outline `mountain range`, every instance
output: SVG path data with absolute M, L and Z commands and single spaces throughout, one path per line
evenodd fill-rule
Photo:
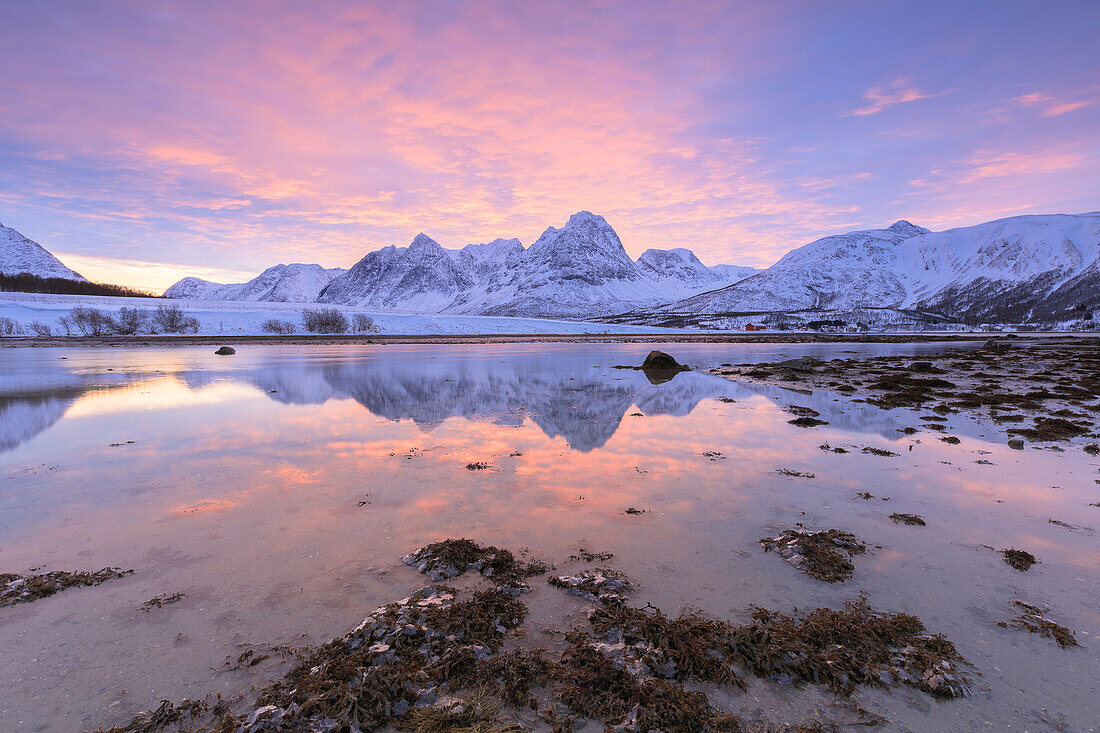
M 561 229 L 550 227 L 528 249 L 517 239 L 500 239 L 451 251 L 424 233 L 418 234 L 407 247 L 388 246 L 368 253 L 347 271 L 303 265 L 277 265 L 248 283 L 226 285 L 187 277 L 165 291 L 165 297 L 202 300 L 257 300 L 341 304 L 383 311 L 576 318 L 612 313 L 640 305 L 656 305 L 728 285 L 759 271 L 753 268 L 730 265 L 705 266 L 689 249 L 648 250 L 636 261 L 631 260 L 614 230 L 603 217 L 579 211 Z
M 827 236 L 795 249 L 765 270 L 726 265 L 707 267 L 689 249 L 647 250 L 635 261 L 629 257 L 614 229 L 599 215 L 579 211 L 561 228 L 550 227 L 528 248 L 516 239 L 501 239 L 452 250 L 421 233 L 406 247 L 389 246 L 369 252 L 348 270 L 309 264 L 276 265 L 247 283 L 223 284 L 187 277 L 166 290 L 165 297 L 195 300 L 310 302 L 349 305 L 379 311 L 616 320 L 643 323 L 701 323 L 700 317 L 750 317 L 761 314 L 891 309 L 966 322 L 1046 322 L 1091 321 L 1092 311 L 1100 308 L 1100 213 L 1017 216 L 937 233 L 903 220 L 886 227 Z M 0 272 L 29 272 L 45 277 L 83 279 L 40 246 L 11 229 L 0 227 Z

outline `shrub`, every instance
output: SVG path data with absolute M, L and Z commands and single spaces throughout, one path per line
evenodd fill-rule
M 155 327 L 167 333 L 181 334 L 190 332 L 197 333 L 200 327 L 198 319 L 187 315 L 178 305 L 159 305 L 152 313 L 152 321 Z
M 268 319 L 261 324 L 261 330 L 266 333 L 279 334 L 285 335 L 294 333 L 295 328 L 294 324 L 288 321 L 276 319 Z
M 118 315 L 111 320 L 111 328 L 115 333 L 125 335 L 131 335 L 139 333 L 145 325 L 149 316 L 148 310 L 124 306 L 119 309 Z
M 36 320 L 29 323 L 29 327 L 37 337 L 48 337 L 52 335 L 52 331 L 50 325 Z
M 63 328 L 66 336 L 72 336 L 73 326 L 72 321 L 69 317 L 65 316 L 58 317 L 58 324 L 59 328 Z
M 23 333 L 22 327 L 14 320 L 8 317 L 4 317 L 0 316 L 0 336 L 10 336 L 19 333 Z
M 373 318 L 366 314 L 358 313 L 353 315 L 352 320 L 352 330 L 358 333 L 380 333 L 381 329 L 376 324 Z
M 326 334 L 343 333 L 349 331 L 349 322 L 345 315 L 337 309 L 330 308 L 317 310 L 303 310 L 302 315 L 303 324 L 308 332 Z
M 73 327 L 84 336 L 96 337 L 106 335 L 113 330 L 111 317 L 101 310 L 85 306 L 77 306 L 70 311 L 70 317 Z

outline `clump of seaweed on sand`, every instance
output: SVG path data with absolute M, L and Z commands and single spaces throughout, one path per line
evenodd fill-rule
M 549 564 L 538 561 L 527 562 L 518 560 L 510 550 L 489 546 L 484 547 L 471 540 L 463 538 L 446 540 L 427 545 L 402 558 L 404 564 L 416 567 L 419 572 L 426 575 L 435 583 L 457 577 L 469 570 L 475 570 L 484 576 L 505 585 L 524 590 L 530 590 L 525 579 L 548 572 L 551 568 Z
M 815 531 L 797 528 L 785 530 L 777 536 L 759 540 L 760 545 L 767 551 L 777 553 L 793 566 L 812 577 L 827 582 L 841 582 L 853 576 L 854 568 L 850 557 L 866 552 L 866 545 L 850 532 L 834 529 Z
M 1004 561 L 1014 569 L 1022 572 L 1027 571 L 1030 567 L 1038 562 L 1034 555 L 1026 551 L 1014 548 L 1010 548 L 999 551 Z
M 0 573 L 0 607 L 10 606 L 20 603 L 27 603 L 51 596 L 69 588 L 93 586 L 132 574 L 135 570 L 123 570 L 109 567 L 93 572 L 81 571 L 77 572 L 55 571 L 40 574 L 24 575 L 9 573 Z
M 926 523 L 924 519 L 918 515 L 906 513 L 893 513 L 888 516 L 891 520 L 898 524 L 904 524 L 910 526 L 926 526 Z
M 585 547 L 580 547 L 576 554 L 570 555 L 568 559 L 571 562 L 577 562 L 582 561 L 590 563 L 595 561 L 606 562 L 614 559 L 614 554 L 610 552 L 594 552 Z
M 1046 615 L 1050 610 L 1018 600 L 1013 600 L 1012 605 L 1016 613 L 1016 617 L 1008 621 L 1000 621 L 996 624 L 1003 628 L 1016 628 L 1025 629 L 1030 633 L 1036 633 L 1043 637 L 1052 638 L 1062 648 L 1080 646 L 1074 633 L 1065 627 L 1049 619 Z

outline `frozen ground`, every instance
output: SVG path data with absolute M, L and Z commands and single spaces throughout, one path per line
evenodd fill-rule
M 29 324 L 34 321 L 49 325 L 54 335 L 66 335 L 58 320 L 79 306 L 93 307 L 115 315 L 122 306 L 154 309 L 159 305 L 176 305 L 200 321 L 199 335 L 262 335 L 261 324 L 271 318 L 295 323 L 297 333 L 305 333 L 301 325 L 301 312 L 308 308 L 335 308 L 348 314 L 365 313 L 371 315 L 381 333 L 406 335 L 435 334 L 504 334 L 679 333 L 684 331 L 656 327 L 523 318 L 375 312 L 367 309 L 328 304 L 231 302 L 219 301 L 168 301 L 157 299 L 15 293 L 0 293 L 0 318 L 10 318 L 32 336 Z

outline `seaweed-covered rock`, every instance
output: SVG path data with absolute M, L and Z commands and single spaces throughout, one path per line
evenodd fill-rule
M 445 540 L 427 545 L 401 558 L 404 564 L 416 567 L 419 572 L 428 576 L 434 583 L 460 576 L 468 570 L 474 570 L 504 586 L 528 592 L 531 588 L 524 579 L 547 572 L 551 568 L 548 564 L 537 561 L 529 563 L 516 559 L 511 551 L 491 546 L 482 547 L 472 540 L 463 538 Z
M 850 532 L 834 529 L 823 530 L 815 532 L 803 529 L 788 529 L 778 536 L 759 540 L 764 550 L 776 552 L 790 564 L 810 576 L 826 582 L 841 582 L 851 577 L 855 569 L 849 557 L 866 552 L 866 545 Z
M 226 346 L 222 346 L 214 352 L 217 355 L 234 355 L 236 352 L 233 347 Z
M 634 587 L 624 574 L 612 569 L 598 568 L 594 570 L 583 570 L 574 576 L 553 576 L 547 579 L 549 584 L 561 588 L 570 594 L 610 606 L 623 604 L 629 595 L 634 592 Z
M 440 685 L 474 667 L 499 649 L 507 633 L 521 624 L 527 613 L 526 606 L 500 588 L 474 592 L 467 600 L 458 600 L 454 589 L 436 585 L 423 588 L 401 601 L 385 605 L 372 613 L 353 631 L 310 652 L 293 670 L 261 692 L 253 716 L 278 717 L 281 723 L 258 730 L 373 730 L 404 716 L 414 705 L 434 703 Z

